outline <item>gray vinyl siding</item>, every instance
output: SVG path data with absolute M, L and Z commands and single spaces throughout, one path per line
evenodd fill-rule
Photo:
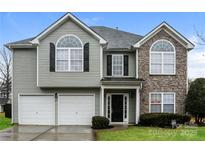
M 128 62 L 128 70 L 129 68 L 128 72 L 128 76 L 133 77 L 135 77 L 136 71 L 136 63 L 135 52 L 127 52 L 129 51 L 125 52 L 127 51 L 123 52 L 114 51 L 112 52 L 104 51 L 103 60 L 103 75 L 106 76 L 107 76 L 107 55 L 114 54 L 123 54 L 128 55 L 129 59 L 128 57 L 129 64 Z
M 13 110 L 13 117 L 14 123 L 18 123 L 18 94 L 26 93 L 27 94 L 36 93 L 40 94 L 47 93 L 95 93 L 95 114 L 99 116 L 100 108 L 99 110 L 100 104 L 100 89 L 98 88 L 80 88 L 82 89 L 76 88 L 41 88 L 37 87 L 37 60 L 37 54 L 35 49 L 18 49 L 18 52 L 16 49 L 13 53 Z
M 13 52 L 13 116 L 13 122 L 18 124 L 18 94 L 37 94 L 60 93 L 95 93 L 95 114 L 98 115 L 100 114 L 100 45 L 98 41 L 91 36 L 80 27 L 71 21 L 67 21 L 50 34 L 40 41 L 40 45 L 38 47 L 38 55 L 37 53 L 37 49 L 15 49 Z M 81 72 L 76 73 L 72 72 L 49 72 L 49 46 L 50 42 L 56 43 L 58 39 L 62 36 L 67 34 L 73 34 L 79 37 L 84 44 L 89 42 L 90 46 L 89 57 L 90 63 L 89 72 Z M 129 76 L 135 76 L 135 52 L 119 52 L 120 54 L 129 54 Z M 129 122 L 134 124 L 135 120 L 135 95 L 130 95 L 129 116 Z M 106 56 L 107 52 L 104 52 L 104 76 L 106 76 Z M 131 90 L 125 90 L 126 92 L 130 93 Z M 37 71 L 37 65 L 38 67 L 38 74 Z M 37 58 L 38 60 L 38 66 L 37 63 Z
M 100 87 L 100 45 L 98 40 L 97 40 L 86 32 L 80 27 L 72 21 L 69 20 L 63 24 L 40 41 L 38 56 L 39 62 L 38 67 L 39 65 L 38 80 L 38 86 L 41 87 L 95 87 Z M 49 69 L 49 43 L 51 42 L 55 44 L 62 35 L 73 34 L 80 38 L 83 43 L 84 44 L 88 42 L 89 42 L 90 46 L 89 57 L 90 67 L 89 72 L 50 72 Z

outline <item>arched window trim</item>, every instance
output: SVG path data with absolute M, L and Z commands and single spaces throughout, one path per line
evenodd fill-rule
M 152 51 L 153 46 L 159 42 L 163 41 L 168 43 L 169 44 L 173 47 L 175 53 L 175 46 L 169 41 L 165 39 L 160 39 L 156 41 L 151 45 L 150 50 L 150 52 L 160 52 L 158 51 Z
M 55 57 L 55 68 L 56 72 L 83 72 L 84 68 L 83 70 L 84 66 L 84 57 L 83 44 L 80 38 L 77 36 L 73 34 L 67 34 L 62 36 L 57 40 L 57 41 L 55 45 L 56 46 Z M 73 70 L 72 71 L 71 66 L 70 51 L 73 49 L 78 49 L 82 51 L 82 60 L 81 58 L 82 62 L 81 69 L 79 70 Z M 67 58 L 68 64 L 68 69 L 63 70 L 59 70 L 57 66 L 57 60 L 58 62 L 57 55 L 57 50 L 60 50 L 58 49 L 63 49 L 68 50 L 69 54 L 68 52 L 68 60 Z M 65 37 L 69 37 L 67 36 L 72 36 L 76 38 L 80 41 L 81 45 L 81 47 L 57 47 L 58 44 L 60 40 L 64 38 Z
M 72 36 L 76 38 L 80 41 L 81 45 L 80 49 L 81 48 L 83 48 L 83 44 L 80 38 L 77 36 L 73 34 L 67 34 L 62 36 L 57 40 L 56 44 L 56 48 L 64 48 L 62 47 L 57 47 L 58 44 L 60 40 L 64 38 L 65 37 Z M 73 48 L 75 48 L 74 46 Z
M 160 39 L 156 41 L 151 45 L 149 53 L 149 73 L 152 75 L 175 75 L 176 73 L 176 53 L 175 46 L 169 41 L 165 39 Z M 173 53 L 174 57 L 174 72 L 172 73 L 165 73 L 164 70 L 163 55 L 167 53 Z M 154 54 L 152 53 L 157 53 L 155 54 L 159 53 L 157 54 L 161 53 L 162 57 L 161 66 L 161 73 L 152 73 L 151 68 L 151 54 Z M 153 46 L 157 43 L 162 41 L 166 42 L 168 43 L 172 46 L 174 50 L 173 52 L 169 52 L 165 51 L 166 52 L 158 51 L 152 51 Z

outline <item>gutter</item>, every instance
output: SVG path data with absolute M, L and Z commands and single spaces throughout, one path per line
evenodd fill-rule
M 37 46 L 38 45 L 30 44 L 5 44 L 7 45 L 3 45 L 6 47 L 11 50 L 11 49 L 15 49 L 26 48 L 36 48 Z

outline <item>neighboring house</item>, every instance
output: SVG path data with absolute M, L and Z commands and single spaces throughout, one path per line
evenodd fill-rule
M 0 93 L 0 113 L 3 112 L 4 112 L 4 107 L 7 103 L 8 99 L 7 99 L 3 97 L 2 98 Z
M 16 42 L 5 44 L 13 53 L 13 84 L 12 91 L 13 123 L 26 124 L 63 125 L 87 125 L 91 124 L 91 118 L 95 115 L 107 116 L 113 124 L 131 124 L 138 123 L 140 114 L 152 112 L 166 112 L 184 114 L 184 101 L 187 91 L 187 52 L 194 48 L 193 44 L 165 22 L 162 23 L 146 35 L 142 36 L 116 29 L 100 26 L 89 27 L 73 15 L 68 13 L 42 32 L 36 37 Z
M 4 111 L 3 108 L 3 106 L 4 104 L 0 102 L 0 113 Z
M 1 86 L 0 95 L 0 112 L 4 112 L 5 106 L 7 104 L 10 102 L 7 98 L 7 93 Z

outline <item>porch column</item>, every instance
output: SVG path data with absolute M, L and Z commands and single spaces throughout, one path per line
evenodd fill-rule
M 138 124 L 140 115 L 140 92 L 139 88 L 140 90 L 139 86 L 136 90 L 136 124 Z
M 100 115 L 103 116 L 104 116 L 104 87 L 101 87 L 101 96 L 100 94 L 101 98 L 101 105 L 100 110 L 101 108 Z

